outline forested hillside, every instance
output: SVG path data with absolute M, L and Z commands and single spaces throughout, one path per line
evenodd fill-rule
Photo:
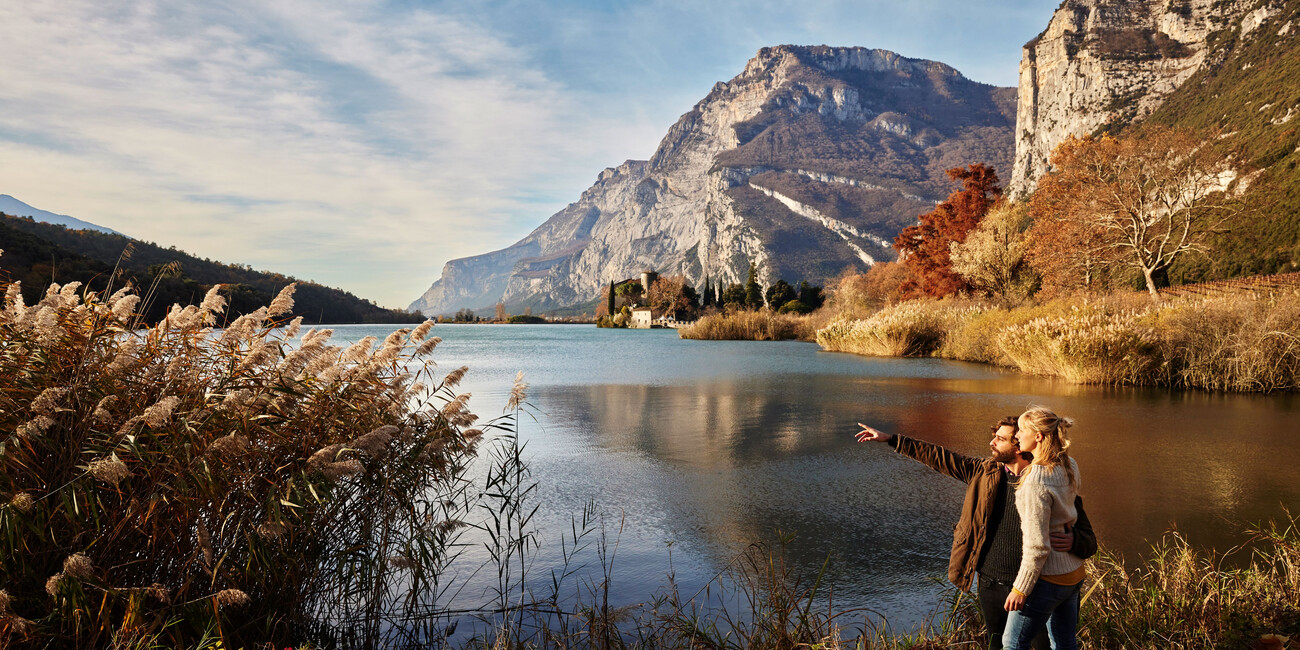
M 227 264 L 197 257 L 175 248 L 167 248 L 119 235 L 87 230 L 76 230 L 7 215 L 0 216 L 0 278 L 21 281 L 24 299 L 29 305 L 36 302 L 51 282 L 81 281 L 96 291 L 130 282 L 139 287 L 141 294 L 151 296 L 144 313 L 150 322 L 160 319 L 172 304 L 190 304 L 199 301 L 213 284 L 225 284 L 230 316 L 252 311 L 267 304 L 287 284 L 297 282 L 294 315 L 303 317 L 305 323 L 408 323 L 423 320 L 421 314 L 388 309 L 344 291 L 276 273 L 257 271 L 247 266 Z
M 1300 123 L 1300 0 L 1288 0 L 1269 18 L 1245 36 L 1232 25 L 1210 36 L 1209 43 L 1216 53 L 1213 62 L 1182 85 L 1142 124 L 1156 124 L 1188 129 L 1199 133 L 1219 135 L 1218 146 L 1228 149 L 1246 174 L 1255 174 L 1238 213 L 1224 232 L 1210 241 L 1209 255 L 1188 258 L 1170 270 L 1174 282 L 1189 282 L 1293 271 L 1300 267 Z

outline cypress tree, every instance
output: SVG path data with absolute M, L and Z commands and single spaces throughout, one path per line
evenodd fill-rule
M 745 287 L 745 305 L 753 309 L 761 308 L 764 304 L 763 294 L 762 289 L 757 280 L 757 270 L 755 264 L 751 262 L 747 281 Z
M 713 304 L 714 300 L 714 295 L 710 279 L 706 276 L 706 281 L 704 285 L 701 301 L 703 307 L 707 307 Z
M 611 319 L 615 314 L 615 292 L 614 281 L 610 280 L 607 302 L 607 309 L 608 315 Z

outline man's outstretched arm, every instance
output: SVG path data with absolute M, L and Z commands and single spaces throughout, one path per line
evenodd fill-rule
M 855 436 L 859 442 L 885 442 L 901 454 L 918 461 L 938 472 L 968 483 L 975 476 L 982 464 L 981 460 L 956 453 L 934 444 L 895 434 L 890 434 L 859 423 L 862 430 Z

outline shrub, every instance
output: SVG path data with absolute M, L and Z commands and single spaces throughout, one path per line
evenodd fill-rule
M 299 337 L 301 318 L 285 324 L 274 319 L 292 309 L 292 284 L 268 306 L 212 329 L 225 303 L 214 287 L 199 306 L 175 307 L 154 328 L 136 329 L 137 296 L 126 289 L 103 299 L 72 284 L 51 288 L 38 304 L 25 306 L 15 283 L 10 285 L 0 317 L 0 554 L 0 584 L 5 592 L 0 645 L 24 636 L 35 645 L 90 647 L 123 644 L 196 646 L 221 640 L 227 648 L 303 637 L 367 639 L 376 644 L 405 617 L 429 607 L 464 505 L 460 474 L 474 451 L 479 434 L 466 407 L 467 395 L 450 397 L 465 368 L 434 379 L 432 362 L 417 362 L 440 341 L 428 336 L 432 322 L 396 331 L 380 344 L 371 336 L 345 349 L 328 345 L 330 330 L 310 330 Z M 442 407 L 432 405 L 434 391 L 449 398 Z
M 1083 307 L 1073 306 L 1066 315 L 1040 318 L 1004 329 L 998 338 L 998 344 L 1004 355 L 1022 372 L 1061 377 L 1076 383 L 1125 384 L 1149 384 L 1161 362 L 1156 331 L 1139 323 L 1143 313 L 1136 310 L 1115 310 L 1085 303 Z
M 909 301 L 885 308 L 868 318 L 860 320 L 839 320 L 818 331 L 815 339 L 824 349 L 878 356 L 927 356 L 939 349 L 943 342 L 951 315 L 945 303 L 932 301 Z
M 798 314 L 807 314 L 813 311 L 813 308 L 798 300 L 792 300 L 783 304 L 777 311 L 781 314 L 787 314 L 791 313 Z
M 716 340 L 773 340 L 810 339 L 814 330 L 810 317 L 786 313 L 775 313 L 769 310 L 756 310 L 730 309 L 723 313 L 717 313 L 705 316 L 694 323 L 678 330 L 680 338 L 689 339 Z

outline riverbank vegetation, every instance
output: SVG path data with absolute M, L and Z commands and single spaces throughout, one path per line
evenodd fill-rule
M 904 253 L 900 262 L 878 264 L 867 273 L 840 277 L 815 340 L 825 349 L 880 356 L 929 356 L 988 363 L 1074 382 L 1260 392 L 1300 390 L 1300 283 L 1283 281 L 1237 282 L 1230 285 L 1169 287 L 1169 269 L 1206 250 L 1225 222 L 1251 210 L 1237 196 L 1244 186 L 1228 165 L 1229 159 L 1188 132 L 1154 126 L 1118 137 L 1068 138 L 1053 155 L 1053 167 L 1028 201 L 1016 203 L 1003 198 L 993 171 L 979 164 L 949 173 L 964 186 L 898 237 L 894 246 Z
M 734 309 L 728 311 L 709 314 L 690 324 L 679 327 L 679 336 L 684 339 L 713 340 L 748 340 L 767 341 L 801 339 L 810 340 L 817 329 L 813 317 L 797 314 L 776 312 L 765 309 L 756 310 Z
M 435 606 L 446 585 L 442 569 L 456 550 L 449 544 L 476 503 L 462 476 L 482 435 L 462 396 L 453 392 L 465 369 L 439 375 L 426 357 L 440 339 L 430 336 L 431 322 L 396 331 L 381 342 L 369 336 L 346 348 L 329 345 L 330 330 L 301 330 L 302 317 L 284 320 L 293 311 L 292 284 L 269 304 L 213 329 L 227 306 L 218 286 L 210 289 L 200 305 L 172 307 L 156 325 L 144 328 L 140 297 L 127 288 L 105 297 L 73 283 L 52 286 L 38 303 L 27 306 L 18 283 L 8 283 L 0 319 L 0 573 L 0 646 L 12 647 L 24 640 L 34 647 L 251 647 L 253 643 L 309 638 L 323 645 L 398 642 L 391 634 L 424 634 L 417 614 Z

